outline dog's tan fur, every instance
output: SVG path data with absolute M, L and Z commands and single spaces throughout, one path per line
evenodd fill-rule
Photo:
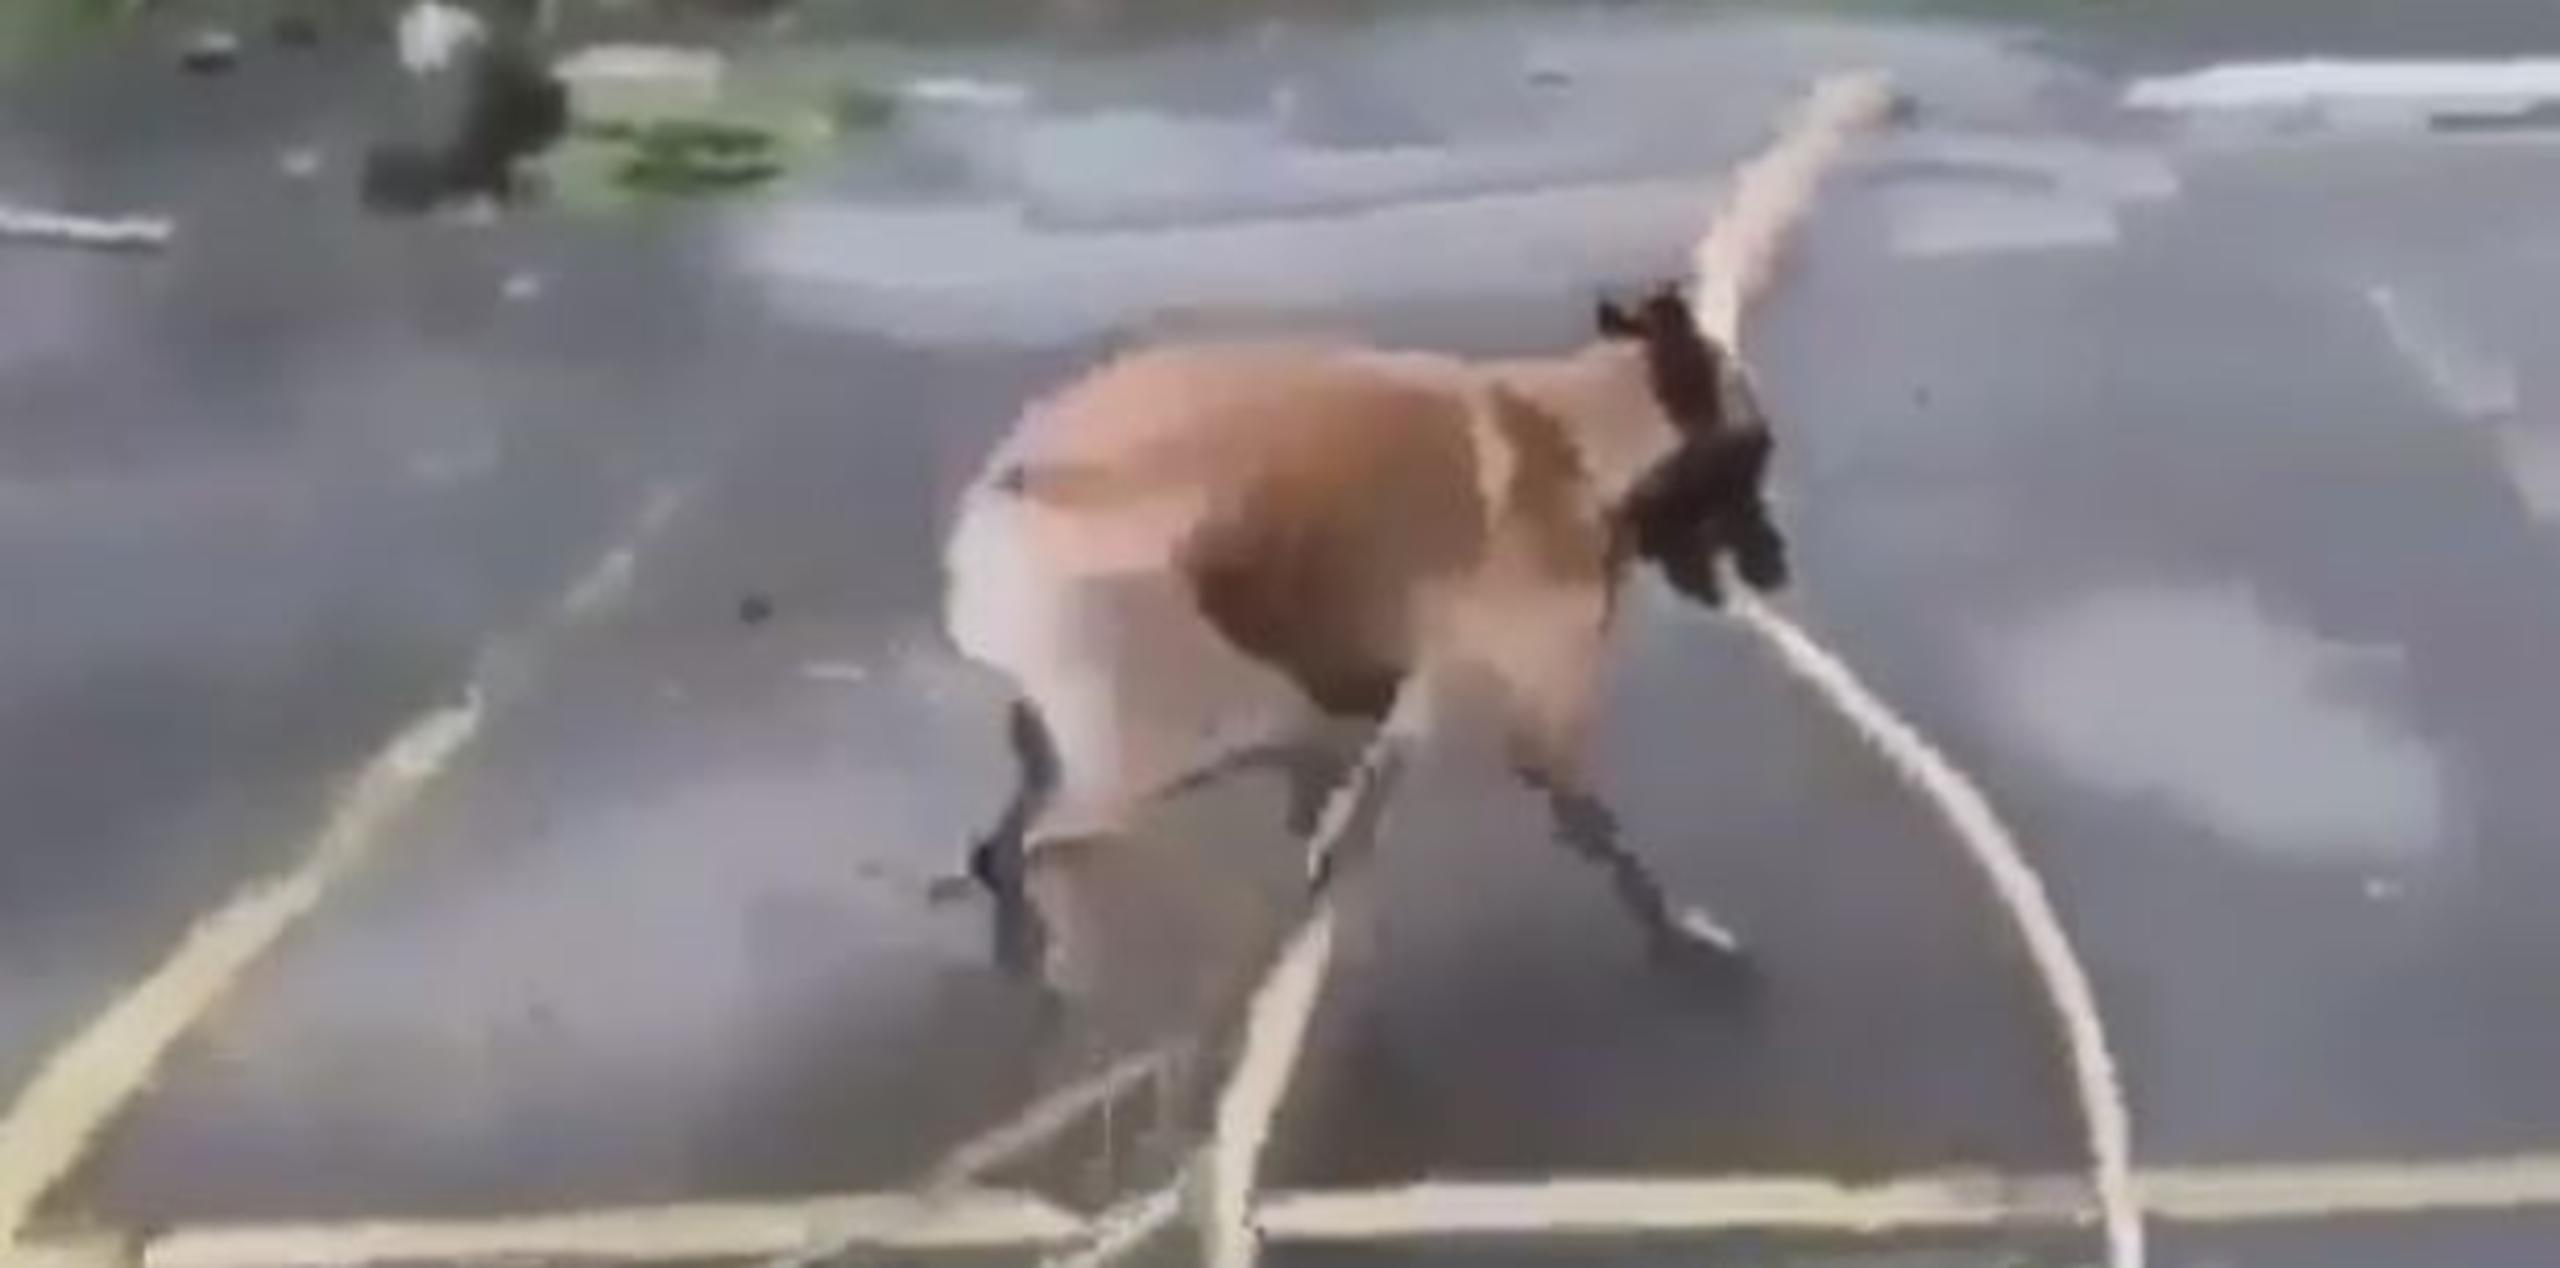
M 1423 672 L 1485 690 L 1521 764 L 1540 779 L 1573 785 L 1623 558 L 1607 509 L 1643 467 L 1673 445 L 1676 430 L 1646 389 L 1640 346 L 1606 339 L 1561 357 L 1495 363 L 1323 344 L 1205 344 L 1144 350 L 1113 361 L 1030 408 L 965 498 L 952 541 L 950 633 L 964 652 L 1006 674 L 1059 734 L 1063 793 L 1031 838 L 1103 831 L 1150 794 L 1244 746 L 1280 739 L 1315 712 L 1376 718 L 1407 673 Z

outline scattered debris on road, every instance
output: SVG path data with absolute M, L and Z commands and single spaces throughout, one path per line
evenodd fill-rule
M 194 74 L 216 74 L 229 71 L 237 65 L 242 52 L 242 42 L 237 34 L 226 29 L 208 28 L 190 36 L 180 50 L 178 60 L 181 68 Z
M 457 201 L 480 199 L 502 202 L 517 194 L 519 165 L 555 144 L 567 131 L 569 108 L 565 86 L 522 45 L 509 39 L 483 42 L 470 53 L 466 68 L 469 76 L 459 114 L 444 139 L 428 143 L 401 142 L 378 144 L 366 154 L 361 184 L 365 204 L 379 211 L 418 213 Z
M 568 86 L 575 123 L 571 139 L 546 165 L 563 200 L 596 208 L 735 193 L 763 186 L 825 153 L 842 132 L 879 127 L 890 115 L 891 98 L 856 81 L 841 64 L 822 55 L 774 51 L 739 58 L 712 51 L 660 45 L 596 45 L 561 59 L 554 69 Z
M 1018 109 L 1028 103 L 1031 94 L 1021 85 L 960 77 L 929 77 L 911 81 L 902 88 L 901 95 L 920 104 L 972 107 L 990 109 Z
M 617 117 L 711 110 L 719 98 L 727 73 L 726 59 L 718 52 L 659 45 L 611 44 L 591 46 L 558 60 L 552 71 L 567 85 L 578 113 L 583 117 Z
M 323 157 L 321 151 L 315 147 L 296 147 L 285 151 L 278 157 L 278 169 L 281 174 L 294 180 L 309 180 L 319 173 L 323 165 Z
M 740 600 L 737 611 L 740 622 L 749 626 L 761 625 L 774 615 L 774 605 L 771 599 L 759 594 L 750 594 Z
M 93 217 L 23 208 L 0 202 L 0 241 L 16 241 L 107 249 L 146 250 L 164 248 L 174 235 L 173 223 L 165 217 L 134 216 L 122 217 Z
M 605 136 L 628 143 L 628 152 L 615 171 L 617 181 L 635 193 L 666 195 L 702 194 L 742 188 L 766 182 L 782 173 L 777 140 L 770 132 L 749 125 L 713 120 L 676 120 L 601 132 Z
M 413 75 L 426 76 L 447 68 L 469 48 L 487 43 L 488 26 L 472 11 L 436 0 L 417 0 L 399 17 L 394 34 L 400 61 Z

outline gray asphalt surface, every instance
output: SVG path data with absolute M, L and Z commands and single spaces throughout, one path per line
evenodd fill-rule
M 11 1084 L 238 883 L 291 862 L 337 778 L 554 603 L 655 497 L 682 494 L 620 603 L 562 638 L 419 811 L 190 1045 L 58 1208 L 124 1222 L 518 1209 L 895 1185 L 1054 1073 L 1028 1009 L 983 966 L 981 912 L 922 899 L 1004 792 L 994 687 L 951 661 L 932 627 L 941 509 L 1021 400 L 1106 348 L 1150 330 L 1314 325 L 1466 352 L 1547 349 L 1581 338 L 1592 288 L 1676 273 L 1720 173 L 1813 72 L 1859 63 L 1893 68 L 1920 112 L 1840 175 L 1752 339 L 1783 441 L 1803 618 L 1985 783 L 2046 868 L 2124 1048 L 2146 1162 L 2454 1156 L 2560 1146 L 2560 1013 L 2552 1005 L 2560 743 L 2560 430 L 2548 419 L 2560 134 L 2361 121 L 2220 126 L 2123 112 L 2122 75 L 2268 51 L 2511 52 L 2560 28 L 2525 5 L 2468 5 L 2441 20 L 2264 5 L 2035 28 L 1617 7 L 1428 13 L 1356 28 L 1276 22 L 1137 47 L 1035 53 L 1018 42 L 874 50 L 897 72 L 1021 88 L 921 106 L 787 198 L 716 213 L 469 226 L 368 221 L 352 205 L 353 144 L 386 107 L 380 51 L 264 59 L 225 81 L 180 81 L 148 50 L 109 49 L 4 87 L 0 189 L 31 203 L 168 209 L 185 236 L 160 258 L 0 248 L 0 1077 Z M 1732 632 L 1647 590 L 1625 634 L 1599 766 L 1637 844 L 1759 943 L 1769 992 L 1745 1011 L 1648 977 L 1594 877 L 1544 842 L 1532 801 L 1455 756 L 1412 782 L 1338 968 L 1271 1165 L 1283 1184 L 1570 1170 L 1893 1170 L 1932 1165 L 2069 1166 L 2077 1133 L 2043 1016 L 2005 925 L 1923 811 Z M 1248 782 L 1172 805 L 1142 841 L 1058 881 L 1090 993 L 1084 1050 L 1179 1026 L 1255 937 L 1290 865 L 1271 787 Z M 2550 1222 L 2470 1219 L 2173 1238 L 2163 1263 L 2539 1265 Z M 1463 1247 L 1447 1263 L 1621 1262 Z M 276 169 L 304 144 L 328 156 L 310 183 Z M 1440 1262 L 1327 1252 L 1291 1263 Z

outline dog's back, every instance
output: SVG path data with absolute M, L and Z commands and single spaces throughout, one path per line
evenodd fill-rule
M 1117 360 L 1032 407 L 965 498 L 947 562 L 953 583 L 947 624 L 962 650 L 1002 667 L 1024 619 L 987 591 L 996 572 L 1017 590 L 1036 572 L 1052 585 L 1102 591 L 1146 573 L 1177 581 L 1226 639 L 1292 677 L 1317 701 L 1339 703 L 1350 683 L 1411 661 L 1415 603 L 1437 582 L 1464 573 L 1481 553 L 1488 523 L 1464 364 L 1447 359 L 1316 345 L 1238 344 L 1159 348 Z

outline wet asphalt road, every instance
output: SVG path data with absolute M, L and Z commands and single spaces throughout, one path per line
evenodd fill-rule
M 619 601 L 564 635 L 419 810 L 190 1044 L 56 1209 L 126 1222 L 512 1209 L 896 1185 L 1044 1076 L 1026 1009 L 982 967 L 979 912 L 921 899 L 1003 792 L 993 686 L 950 662 L 932 627 L 940 511 L 1018 403 L 1099 351 L 1144 330 L 1317 325 L 1468 352 L 1546 349 L 1579 338 L 1592 287 L 1675 272 L 1720 172 L 1812 72 L 1863 62 L 1895 69 L 1921 113 L 1842 173 L 1752 339 L 1785 440 L 1782 516 L 1797 538 L 1801 615 L 1984 782 L 2046 867 L 2124 1047 L 2147 1162 L 2449 1156 L 2560 1145 L 2560 1010 L 2552 1009 L 2560 741 L 2560 427 L 2547 418 L 2560 136 L 2355 124 L 2229 127 L 2122 112 L 2121 76 L 2228 55 L 2333 47 L 2283 7 L 2060 32 L 1610 8 L 1426 15 L 1360 28 L 1278 24 L 1073 56 L 1000 45 L 873 50 L 893 72 L 1017 88 L 926 104 L 785 199 L 722 213 L 479 227 L 368 222 L 351 208 L 352 142 L 385 106 L 378 72 L 328 57 L 195 84 L 126 52 L 15 85 L 0 118 L 0 188 L 30 202 L 167 208 L 185 235 L 164 258 L 0 249 L 0 1074 L 13 1082 L 237 884 L 293 860 L 336 778 L 553 604 L 657 497 L 680 497 Z M 1761 944 L 1771 990 L 1744 1014 L 1645 976 L 1596 879 L 1543 843 L 1529 800 L 1456 758 L 1422 771 L 1394 815 L 1378 892 L 1360 907 L 1271 1165 L 1280 1183 L 1360 1183 L 1435 1172 L 2067 1166 L 2076 1130 L 2022 957 L 1926 815 L 1734 634 L 1648 590 L 1626 632 L 1599 764 L 1637 843 Z M 1289 865 L 1271 788 L 1249 783 L 1170 806 L 1144 841 L 1059 883 L 1090 986 L 1091 1046 L 1174 1026 L 1252 936 Z M 2549 1222 L 2468 1220 L 2178 1238 L 2164 1263 L 2534 1264 Z M 2452 51 L 2560 38 L 2519 6 L 2477 6 L 2426 31 L 2340 14 L 2336 48 Z M 329 162 L 311 183 L 278 172 L 283 149 L 318 144 Z

